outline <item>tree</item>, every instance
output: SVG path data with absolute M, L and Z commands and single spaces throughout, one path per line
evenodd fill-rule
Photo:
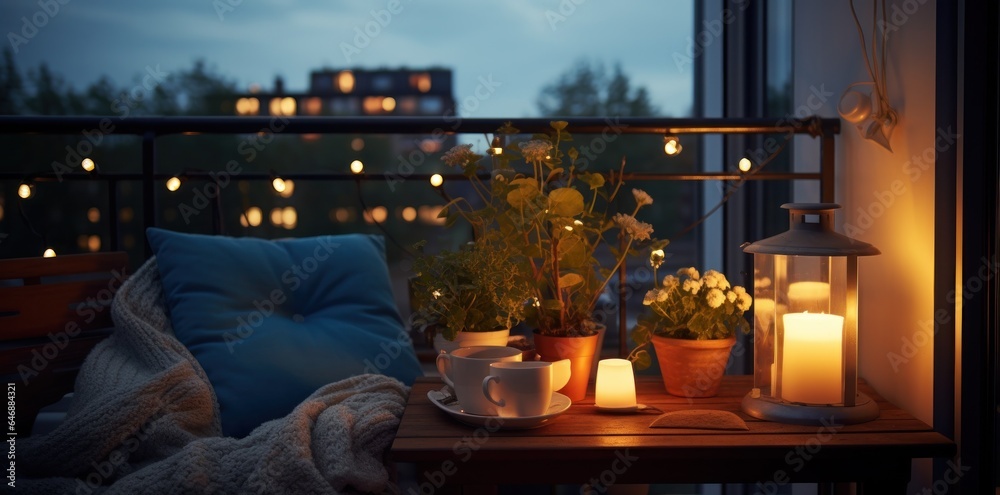
M 23 84 L 22 79 L 16 67 L 12 51 L 6 47 L 3 52 L 2 66 L 0 66 L 0 114 L 5 115 L 15 115 L 20 113 L 21 102 L 23 98 Z
M 653 116 L 658 111 L 649 100 L 648 91 L 643 87 L 633 89 L 628 78 L 623 72 L 620 63 L 615 63 L 612 72 L 608 74 L 603 63 L 582 59 L 569 69 L 560 75 L 556 82 L 545 86 L 536 101 L 542 116 L 618 116 L 622 117 Z

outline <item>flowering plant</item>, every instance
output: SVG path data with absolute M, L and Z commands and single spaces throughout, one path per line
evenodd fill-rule
M 445 164 L 462 168 L 480 204 L 476 206 L 466 198 L 457 198 L 448 203 L 442 213 L 450 224 L 462 217 L 471 224 L 476 238 L 500 244 L 513 252 L 519 275 L 533 290 L 526 309 L 526 320 L 542 334 L 552 336 L 587 336 L 597 332 L 593 312 L 600 296 L 627 256 L 638 254 L 638 246 L 661 247 L 667 243 L 651 240 L 652 226 L 634 217 L 642 207 L 652 204 L 652 198 L 642 190 L 632 189 L 635 206 L 628 213 L 612 212 L 622 186 L 622 170 L 605 175 L 576 169 L 578 151 L 572 147 L 562 150 L 564 143 L 573 141 L 565 121 L 552 122 L 550 134 L 536 135 L 530 140 L 502 146 L 501 138 L 520 132 L 507 124 L 497 132 L 489 157 L 473 153 L 470 144 L 455 146 L 443 156 Z M 479 176 L 487 172 L 491 179 L 488 185 Z
M 415 274 L 411 281 L 413 312 L 411 323 L 419 326 L 430 339 L 439 330 L 447 340 L 453 340 L 459 331 L 479 332 L 508 329 L 523 320 L 525 311 L 524 302 L 531 294 L 530 288 L 517 274 L 517 267 L 510 261 L 509 254 L 494 243 L 487 247 L 482 243 L 470 243 L 455 251 L 444 250 L 434 254 L 422 254 L 414 259 Z M 422 248 L 422 242 L 417 247 Z
M 715 270 L 709 270 L 701 275 L 695 267 L 680 268 L 675 275 L 668 275 L 645 295 L 643 302 L 651 311 L 640 317 L 630 336 L 637 345 L 629 357 L 641 368 L 648 366 L 651 360 L 645 348 L 650 342 L 653 335 L 674 338 L 700 340 L 730 338 L 738 330 L 748 333 L 751 327 L 742 314 L 751 307 L 752 298 L 743 286 L 731 286 L 725 275 Z M 663 251 L 654 251 L 649 258 L 657 280 L 656 271 L 663 262 Z

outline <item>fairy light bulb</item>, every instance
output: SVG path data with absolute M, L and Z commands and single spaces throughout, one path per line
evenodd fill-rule
M 440 174 L 433 174 L 430 178 L 430 184 L 434 187 L 440 187 L 443 183 L 443 176 Z
M 355 174 L 361 174 L 364 169 L 363 163 L 359 160 L 353 160 L 350 165 L 350 170 Z
M 181 182 L 180 177 L 174 176 L 169 178 L 166 182 L 166 187 L 168 191 L 175 192 L 180 188 Z
M 51 248 L 47 248 L 43 253 L 43 257 L 45 258 L 49 258 L 56 257 L 56 252 Z
M 679 141 L 679 138 L 675 136 L 666 136 L 664 139 L 664 152 L 669 156 L 674 156 L 678 154 L 682 151 L 682 146 Z
M 282 194 L 286 189 L 286 184 L 284 180 L 280 177 L 275 177 L 272 181 L 272 186 L 275 191 Z
M 494 155 L 499 155 L 503 154 L 503 144 L 500 136 L 495 136 L 492 141 L 490 151 Z
M 752 167 L 752 163 L 746 156 L 740 159 L 738 166 L 740 171 L 745 173 L 750 171 Z
M 81 166 L 85 171 L 90 172 L 94 171 L 96 169 L 96 165 L 94 161 L 90 158 L 84 158 L 81 162 Z
M 17 193 L 20 198 L 24 199 L 28 199 L 33 195 L 34 191 L 34 185 L 29 183 L 21 183 L 18 187 Z

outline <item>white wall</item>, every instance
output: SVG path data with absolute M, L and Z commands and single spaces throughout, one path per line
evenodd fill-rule
M 837 143 L 837 201 L 844 207 L 839 214 L 840 231 L 877 246 L 883 254 L 860 260 L 860 373 L 881 395 L 930 425 L 932 421 L 932 371 L 933 345 L 930 338 L 933 317 L 934 213 L 935 80 L 935 0 L 888 0 L 891 25 L 888 56 L 888 98 L 901 117 L 891 139 L 892 152 L 861 138 L 857 130 L 846 122 Z M 834 93 L 815 113 L 825 117 L 838 117 L 836 108 L 841 94 L 850 83 L 870 80 L 864 65 L 858 35 L 847 0 L 834 2 L 794 2 L 794 104 L 809 106 L 811 94 Z M 807 138 L 797 138 L 795 159 L 798 166 L 810 171 L 818 155 L 818 144 Z M 871 0 L 855 2 L 870 41 Z M 818 197 L 804 190 L 798 201 L 817 201 Z M 928 479 L 918 479 L 916 485 L 928 486 Z

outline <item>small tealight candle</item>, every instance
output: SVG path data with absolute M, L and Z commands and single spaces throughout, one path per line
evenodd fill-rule
M 605 359 L 599 361 L 597 375 L 595 405 L 599 408 L 613 410 L 619 410 L 634 409 L 638 407 L 636 398 L 635 383 L 632 363 L 625 359 Z

